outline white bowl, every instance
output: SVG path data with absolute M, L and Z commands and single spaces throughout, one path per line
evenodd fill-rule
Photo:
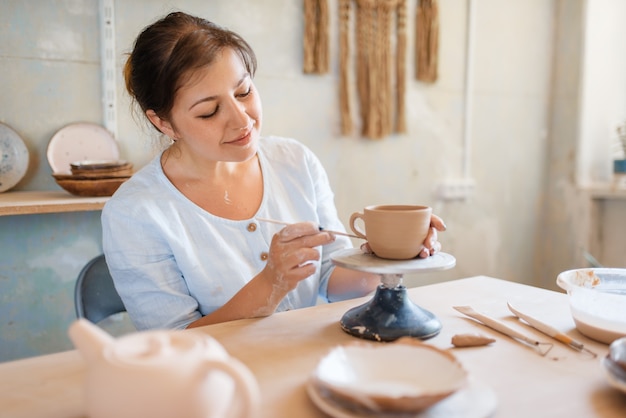
M 451 353 L 411 339 L 401 339 L 393 343 L 358 343 L 334 348 L 319 362 L 311 378 L 321 395 L 329 397 L 334 401 L 355 412 L 380 413 L 417 413 L 444 399 L 467 385 L 468 378 L 465 370 Z
M 610 268 L 587 268 L 564 271 L 557 276 L 557 285 L 568 292 L 571 312 L 578 331 L 591 339 L 608 344 L 621 337 L 626 336 L 626 269 Z

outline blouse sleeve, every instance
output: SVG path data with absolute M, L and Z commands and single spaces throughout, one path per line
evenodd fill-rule
M 201 317 L 198 307 L 198 303 L 189 293 L 185 281 L 163 234 L 164 229 L 157 229 L 153 226 L 173 221 L 164 217 L 157 207 L 140 206 L 132 193 L 126 193 L 109 200 L 102 211 L 103 247 L 108 266 L 117 290 L 125 304 L 130 318 L 138 330 L 165 328 L 174 328 L 183 329 L 190 323 Z

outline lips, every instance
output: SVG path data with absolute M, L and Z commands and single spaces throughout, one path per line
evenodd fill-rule
M 249 130 L 242 136 L 231 141 L 228 141 L 227 144 L 238 145 L 244 145 L 250 142 L 252 134 L 252 130 Z
M 226 143 L 228 144 L 237 145 L 245 145 L 249 143 L 251 141 L 253 130 L 255 123 L 253 120 L 251 125 L 246 131 L 243 135 L 231 141 L 227 141 Z

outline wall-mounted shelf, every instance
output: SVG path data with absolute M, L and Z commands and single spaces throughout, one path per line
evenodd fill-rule
M 64 191 L 18 191 L 10 192 L 0 193 L 0 216 L 71 212 L 90 211 L 101 210 L 109 197 L 80 197 L 72 195 Z
M 585 188 L 589 195 L 592 199 L 609 199 L 607 200 L 616 199 L 626 199 L 626 187 L 621 185 L 617 186 L 613 183 L 601 183 L 599 184 L 594 184 Z

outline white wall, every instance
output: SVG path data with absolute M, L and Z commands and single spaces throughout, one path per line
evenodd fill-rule
M 470 174 L 476 182 L 476 194 L 467 202 L 439 201 L 434 191 L 439 181 L 462 176 L 465 59 L 467 2 L 445 0 L 440 2 L 441 36 L 439 81 L 431 86 L 413 80 L 415 2 L 408 1 L 409 51 L 407 61 L 407 101 L 408 133 L 374 141 L 354 136 L 342 137 L 339 132 L 338 92 L 337 1 L 331 0 L 331 74 L 320 76 L 302 74 L 302 42 L 303 16 L 301 2 L 292 0 L 207 2 L 187 0 L 175 3 L 181 9 L 204 16 L 241 33 L 255 47 L 260 63 L 256 79 L 264 104 L 264 132 L 295 137 L 309 146 L 319 155 L 328 171 L 337 196 L 337 205 L 343 220 L 347 221 L 350 214 L 368 204 L 399 202 L 430 204 L 446 221 L 450 231 L 441 236 L 445 249 L 457 257 L 458 265 L 454 270 L 433 276 L 433 280 L 484 274 L 520 281 L 533 281 L 530 273 L 543 172 L 539 169 L 528 170 L 529 165 L 542 168 L 545 152 L 554 16 L 554 4 L 543 0 L 502 2 L 495 0 L 475 1 L 474 70 L 471 122 Z M 129 49 L 133 38 L 144 25 L 171 9 L 169 2 L 116 2 L 118 57 Z M 128 105 L 120 81 L 120 139 L 125 155 L 139 164 L 147 160 L 146 140 L 127 111 Z
M 476 182 L 475 194 L 467 201 L 442 201 L 434 192 L 439 181 L 463 176 L 464 146 L 463 130 L 467 0 L 440 0 L 440 79 L 432 86 L 413 80 L 415 1 L 408 0 L 407 112 L 409 133 L 377 141 L 339 135 L 338 93 L 337 0 L 330 0 L 332 37 L 331 74 L 320 76 L 302 74 L 303 13 L 301 0 L 149 0 L 114 1 L 118 64 L 118 130 L 122 156 L 140 166 L 154 154 L 149 132 L 133 119 L 119 71 L 137 33 L 148 23 L 175 8 L 202 15 L 243 34 L 257 51 L 260 64 L 256 79 L 264 104 L 264 133 L 295 137 L 317 152 L 329 173 L 341 218 L 346 222 L 350 214 L 368 204 L 398 202 L 430 204 L 446 221 L 449 230 L 440 237 L 446 251 L 457 257 L 456 269 L 407 279 L 409 285 L 483 274 L 552 288 L 558 271 L 582 266 L 578 252 L 585 239 L 585 211 L 575 185 L 577 163 L 589 178 L 606 168 L 597 162 L 606 158 L 602 142 L 577 154 L 580 138 L 593 135 L 581 119 L 582 45 L 588 59 L 596 48 L 593 36 L 583 43 L 586 0 L 475 0 L 475 23 L 470 122 L 469 174 Z M 79 121 L 103 123 L 97 0 L 0 0 L 0 121 L 9 124 L 23 136 L 32 156 L 28 174 L 15 190 L 58 190 L 45 157 L 47 142 L 64 125 Z M 65 330 L 73 318 L 72 283 L 84 263 L 101 251 L 96 213 L 0 218 L 0 310 L 1 360 L 69 348 Z M 621 0 L 603 0 L 589 12 L 617 25 L 625 7 Z M 623 78 L 618 89 L 584 93 L 598 107 L 610 92 L 624 91 Z M 606 117 L 613 119 L 621 109 L 616 105 Z M 624 75 L 623 66 L 606 70 Z M 602 53 L 602 63 L 616 56 Z M 602 7 L 611 7 L 620 13 L 611 14 Z M 585 72 L 602 70 L 590 65 Z M 611 42 L 620 53 L 621 43 Z M 603 71 L 592 79 L 604 79 Z M 594 158 L 584 157 L 594 150 Z
M 578 155 L 578 185 L 588 186 L 594 183 L 612 181 L 613 143 L 616 139 L 616 126 L 626 121 L 626 57 L 624 43 L 626 39 L 626 3 L 622 0 L 595 0 L 586 2 L 583 66 L 583 74 L 581 94 L 579 154 Z

